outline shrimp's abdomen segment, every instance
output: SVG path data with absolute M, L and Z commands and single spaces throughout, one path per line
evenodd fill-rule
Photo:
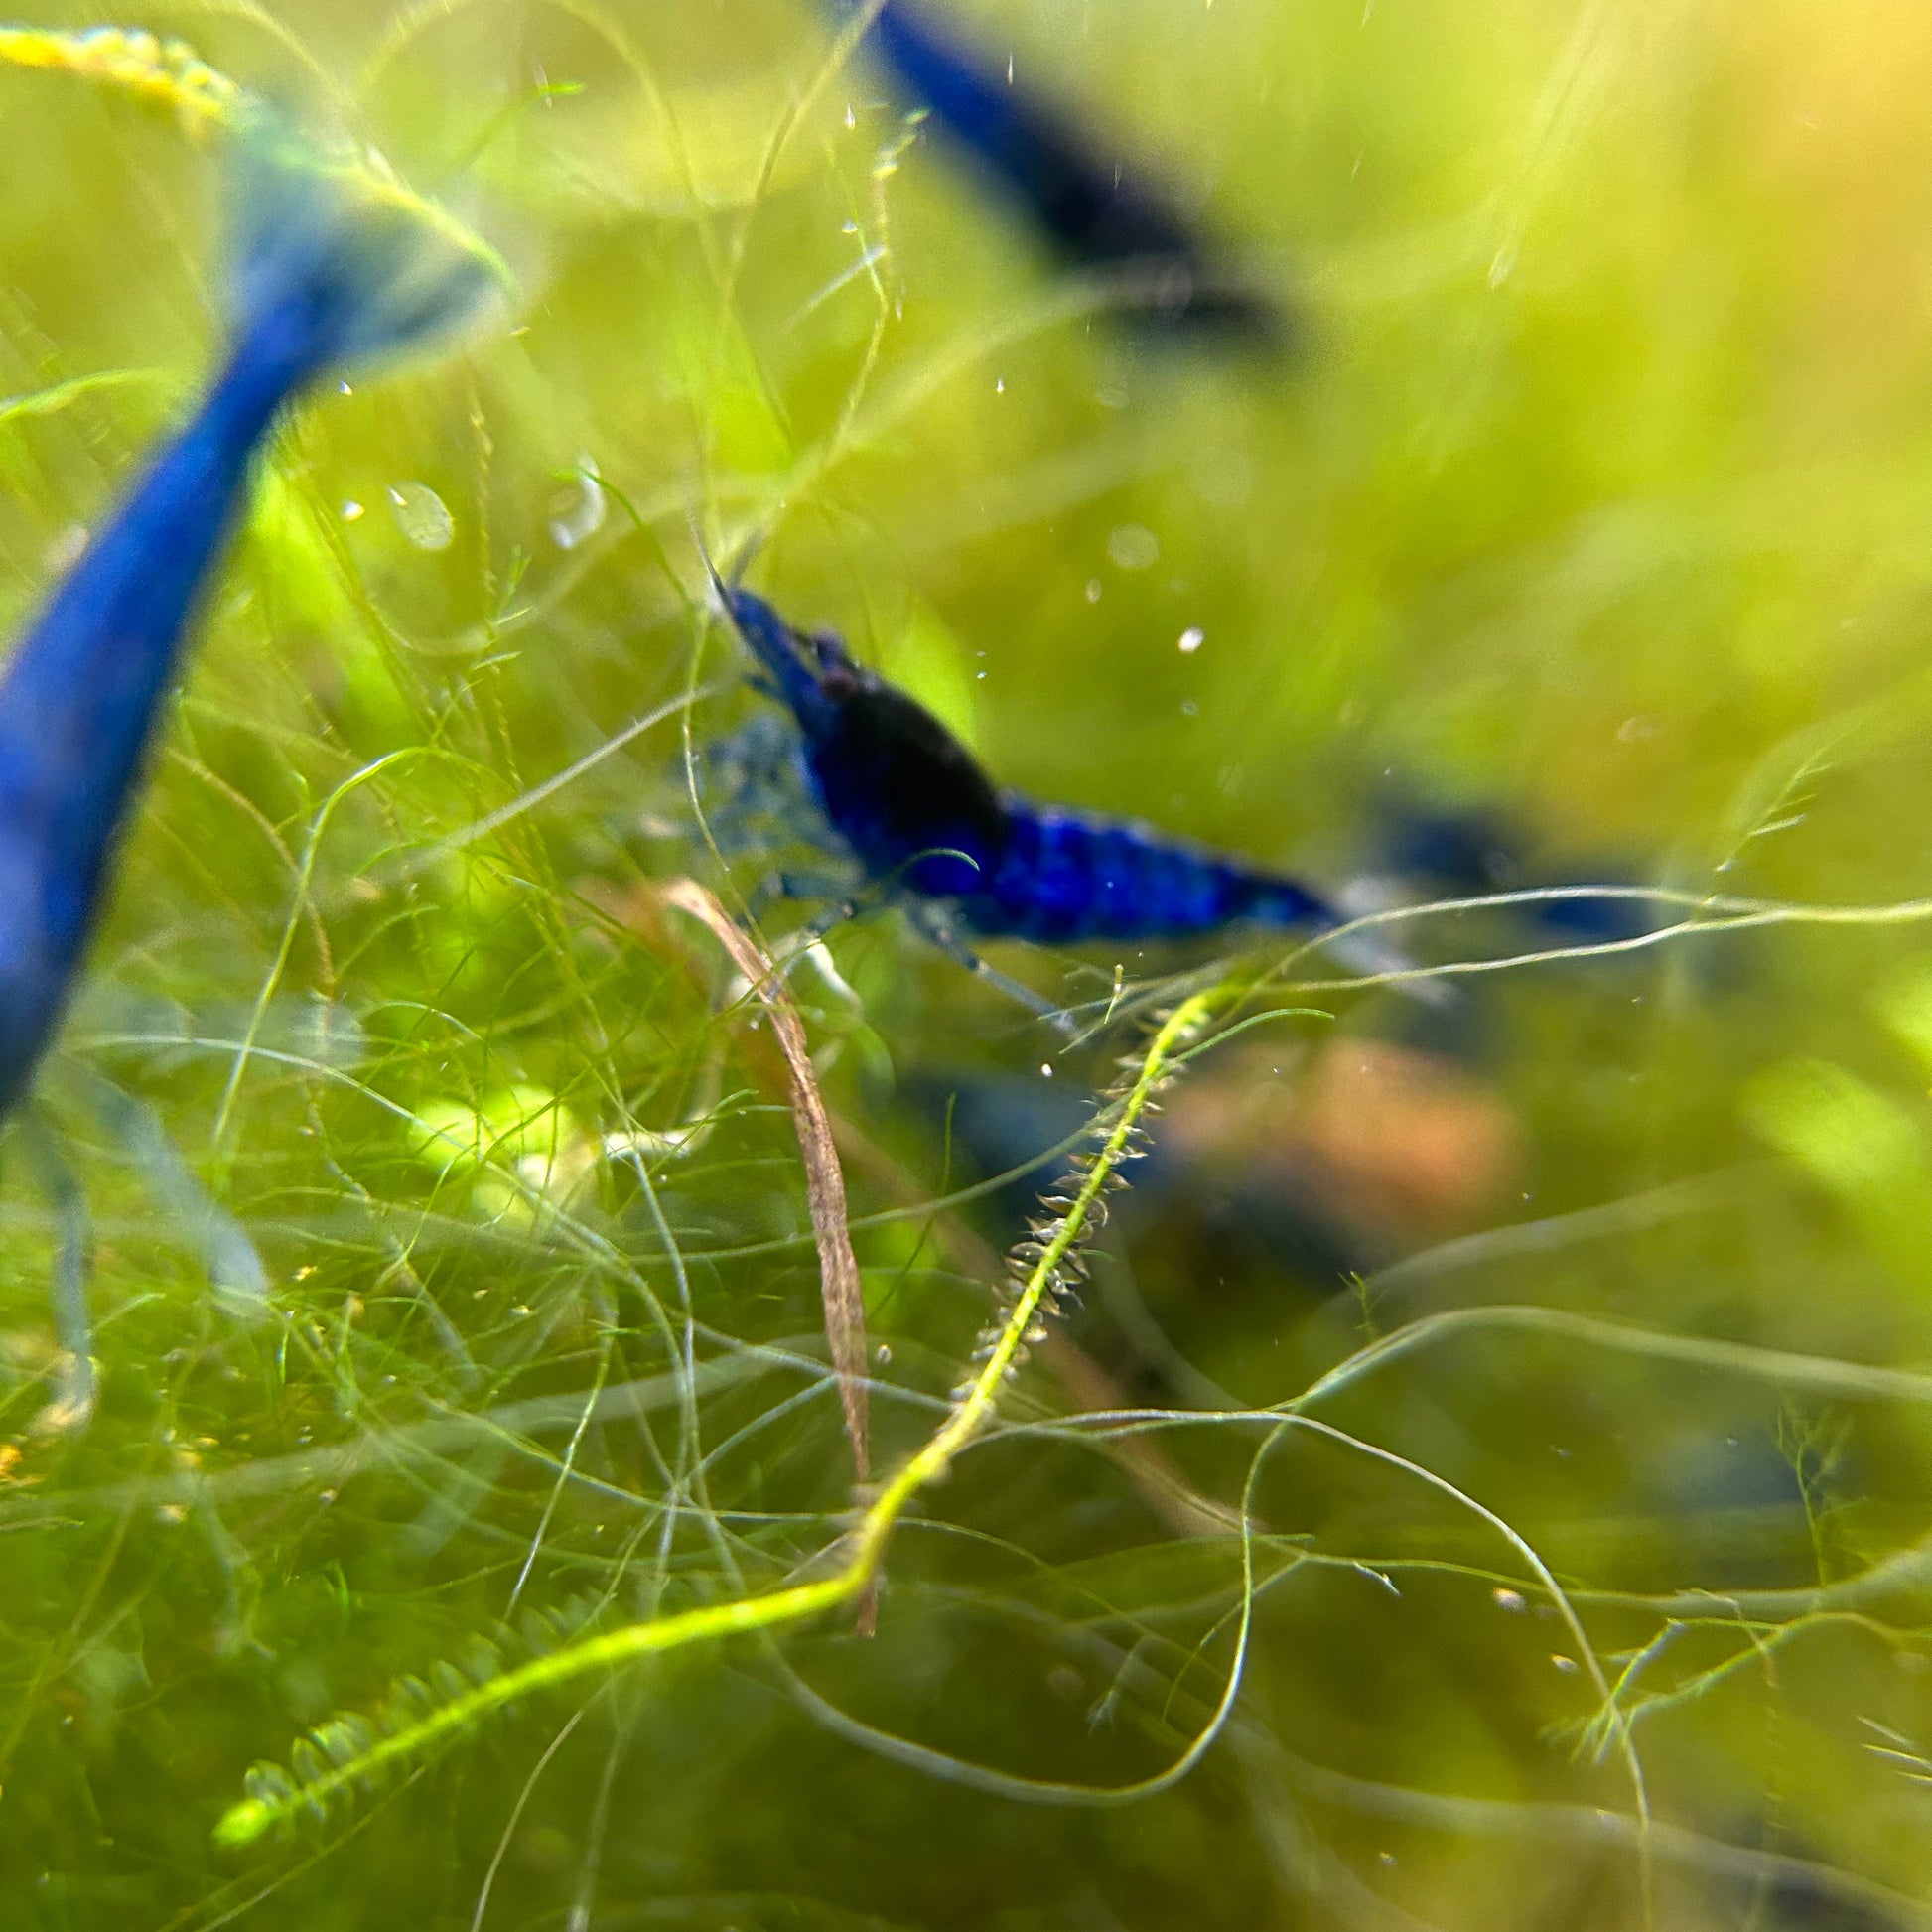
M 1331 924 L 1333 915 L 1326 903 L 1291 880 L 1262 872 L 1135 824 L 1049 808 L 1010 805 L 1007 851 L 987 890 L 964 895 L 961 908 L 976 930 L 989 936 L 1016 936 L 1041 943 L 1179 938 L 1209 933 L 1243 923 L 1281 927 Z

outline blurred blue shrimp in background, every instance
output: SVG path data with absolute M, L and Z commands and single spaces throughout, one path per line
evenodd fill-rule
M 0 677 L 0 1115 L 20 1101 L 57 1027 L 93 923 L 162 701 L 174 679 L 203 588 L 236 517 L 254 456 L 287 404 L 330 368 L 406 346 L 470 314 L 494 280 L 486 259 L 429 227 L 412 204 L 261 127 L 240 141 L 242 233 L 233 283 L 234 331 L 226 356 L 197 411 L 160 454 L 47 604 Z
M 199 408 L 163 449 L 47 603 L 0 676 L 0 1120 L 17 1111 L 59 1027 L 94 925 L 162 704 L 175 678 L 200 600 L 245 496 L 253 458 L 288 404 L 330 369 L 409 346 L 471 315 L 498 278 L 494 260 L 361 157 L 347 163 L 305 145 L 259 111 L 237 136 L 237 249 L 231 289 L 232 341 Z M 266 1284 L 245 1234 L 206 1197 L 150 1113 L 103 1079 L 69 1082 L 167 1206 L 192 1198 L 217 1285 L 261 1296 Z M 69 1367 L 56 1411 L 69 1427 L 86 1421 L 93 1399 L 84 1287 L 88 1249 L 82 1196 L 45 1126 L 29 1118 L 16 1144 L 53 1201 L 61 1230 L 55 1310 Z
M 929 116 L 1033 223 L 1068 267 L 1122 277 L 1121 304 L 1143 322 L 1181 326 L 1278 347 L 1289 345 L 1293 332 L 1281 305 L 1236 275 L 1213 240 L 1139 167 L 1104 155 L 1064 110 L 1011 76 L 990 71 L 981 59 L 901 0 L 886 0 L 865 32 L 865 45 L 889 71 L 903 99 Z M 828 0 L 836 14 L 848 19 L 860 11 L 862 0 Z

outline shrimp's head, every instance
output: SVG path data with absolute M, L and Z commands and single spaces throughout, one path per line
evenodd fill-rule
M 876 877 L 892 877 L 930 897 L 955 897 L 982 884 L 1006 838 L 1006 805 L 966 746 L 915 699 L 852 657 L 838 634 L 795 630 L 762 599 L 714 575 L 713 584 L 726 612 L 759 666 L 759 682 L 790 711 L 799 726 L 804 761 L 818 800 L 834 828 Z
M 835 729 L 839 708 L 860 691 L 863 676 L 839 638 L 829 633 L 804 633 L 793 628 L 762 599 L 737 585 L 728 585 L 714 577 L 715 587 L 735 629 L 755 656 L 763 675 L 759 681 L 790 710 L 808 740 L 820 740 Z

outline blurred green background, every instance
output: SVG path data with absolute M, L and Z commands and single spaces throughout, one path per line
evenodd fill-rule
M 18 1134 L 0 1149 L 0 1911 L 7 1927 L 596 1928 L 1847 1927 L 1932 1925 L 1932 19 L 1903 1 L 1485 5 L 1430 0 L 949 0 L 960 30 L 1172 184 L 1303 319 L 1292 359 L 1149 340 L 1055 277 L 1033 238 L 897 106 L 805 1 L 208 4 L 144 12 L 245 83 L 356 130 L 502 247 L 518 277 L 506 310 L 445 356 L 317 397 L 278 441 L 168 729 L 106 930 L 40 1102 L 91 1209 L 97 1413 L 76 1419 L 48 1297 L 62 1220 Z M 1453 1040 L 1395 995 L 1343 995 L 1208 1061 L 1172 1116 L 1192 1163 L 1122 1234 L 1072 1334 L 1098 1382 L 1047 1358 L 893 1550 L 877 1638 L 828 1624 L 536 1699 L 366 1801 L 246 1856 L 210 1844 L 249 1764 L 485 1636 L 514 1648 L 773 1584 L 835 1538 L 851 1500 L 795 1140 L 770 1051 L 708 938 L 655 909 L 646 882 L 692 871 L 729 896 L 769 868 L 698 840 L 679 708 L 554 791 L 534 789 L 695 687 L 689 757 L 756 707 L 698 598 L 690 516 L 763 542 L 752 581 L 940 708 L 1009 782 L 1340 880 L 1366 867 L 1391 794 L 1508 811 L 1537 869 L 1895 914 L 1780 925 L 1481 979 Z M 158 114 L 69 77 L 0 69 L 0 601 L 14 632 L 204 376 L 219 338 L 221 162 Z M 838 972 L 795 976 L 842 1142 L 876 1347 L 875 1462 L 890 1468 L 929 1432 L 985 1315 L 979 1242 L 1005 1240 L 934 1101 L 970 1076 L 1059 1096 L 1106 1079 L 1132 1029 L 1073 1053 L 879 915 L 833 935 Z M 1353 1294 L 1275 1238 L 1201 1232 L 1236 1170 L 1275 1196 L 1288 1163 L 1369 1258 Z M 1258 1597 L 1237 1702 L 1192 1775 L 1134 1798 L 1206 1725 L 1233 1666 L 1241 1550 L 1225 1525 L 1250 1480 Z M 1055 1420 L 1128 1401 L 1164 1411 L 1162 1480 Z M 1184 961 L 998 957 L 1069 1000 Z M 1281 1439 L 1243 1415 L 1399 1335 Z M 1470 915 L 1416 927 L 1430 959 L 1499 957 L 1526 940 Z M 1612 1722 L 1528 1551 L 1568 1589 L 1621 1714 Z

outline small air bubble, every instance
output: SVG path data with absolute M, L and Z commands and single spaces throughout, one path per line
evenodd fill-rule
M 339 383 L 339 392 L 345 396 L 350 396 L 354 393 L 351 385 L 347 380 L 344 380 Z
M 391 487 L 389 494 L 398 525 L 406 541 L 419 550 L 432 553 L 448 550 L 454 539 L 454 519 L 446 504 L 429 486 L 418 482 L 408 482 Z
M 1498 1608 L 1513 1614 L 1521 1613 L 1526 1607 L 1525 1599 L 1521 1593 L 1515 1589 L 1499 1587 L 1492 1591 L 1492 1599 Z
M 996 394 L 1004 395 L 1006 386 L 1003 377 L 997 377 L 995 386 Z
M 1582 1668 L 1576 1660 L 1566 1655 L 1559 1653 L 1551 1656 L 1551 1663 L 1561 1673 L 1567 1675 L 1578 1675 Z
M 595 460 L 586 454 L 578 458 L 576 479 L 572 487 L 552 504 L 554 514 L 549 523 L 550 534 L 558 548 L 569 552 L 602 529 L 607 515 L 606 496 Z
M 845 109 L 845 124 L 849 130 L 856 128 L 857 123 L 855 110 L 849 100 Z
M 360 519 L 365 513 L 365 505 L 354 499 L 345 499 L 341 507 L 340 514 L 343 521 L 352 523 Z
M 1053 1070 L 1051 1064 L 1043 1062 L 1040 1067 L 1040 1071 L 1043 1078 L 1049 1079 L 1053 1077 Z
M 1205 641 L 1205 630 L 1197 626 L 1190 626 L 1182 632 L 1178 640 L 1178 648 L 1182 654 L 1192 654 L 1197 651 Z
M 1181 710 L 1183 715 L 1189 717 L 1197 716 L 1199 708 L 1197 702 L 1192 699 L 1182 701 Z
M 1115 528 L 1108 537 L 1107 548 L 1110 559 L 1119 568 L 1126 571 L 1137 571 L 1150 568 L 1159 560 L 1161 549 L 1159 540 L 1153 531 L 1140 524 L 1127 524 Z
M 883 1367 L 891 1364 L 893 1358 L 891 1348 L 888 1343 L 881 1342 L 875 1351 L 875 1362 Z
M 1096 603 L 1100 600 L 1102 593 L 1102 585 L 1099 579 L 1090 579 L 1085 586 L 1085 600 L 1091 604 Z

